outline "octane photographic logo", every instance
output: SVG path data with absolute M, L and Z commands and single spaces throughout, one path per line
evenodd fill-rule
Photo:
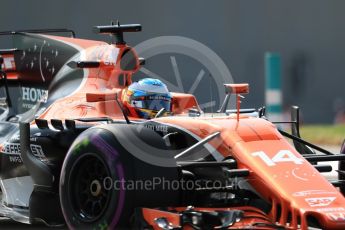
M 230 188 L 233 190 L 241 189 L 245 182 L 242 178 L 237 177 L 233 178 L 229 178 L 225 180 L 190 180 L 181 178 L 177 180 L 169 180 L 164 177 L 153 177 L 149 179 L 141 180 L 124 180 L 126 179 L 119 180 L 115 180 L 111 177 L 107 177 L 102 180 L 104 190 L 110 190 L 114 189 L 118 191 L 122 190 L 129 191 L 154 191 L 158 190 L 183 191 L 195 191 L 199 189 L 203 189 L 205 190 L 209 189 L 220 190 L 224 188 Z
M 204 112 L 211 113 L 215 113 L 219 108 L 224 99 L 225 95 L 224 83 L 233 83 L 233 79 L 229 70 L 220 57 L 213 51 L 202 43 L 189 38 L 177 36 L 162 36 L 147 40 L 139 44 L 134 47 L 139 57 L 145 58 L 146 62 L 133 77 L 133 81 L 141 79 L 146 77 L 159 79 L 166 84 L 170 92 L 174 92 L 192 94 L 196 97 L 200 107 Z M 136 133 L 132 133 L 128 139 L 124 138 L 120 142 L 123 146 L 138 158 L 150 164 L 166 167 L 176 167 L 176 162 L 171 160 L 171 153 L 150 145 L 150 143 L 143 141 Z M 197 133 L 201 132 L 206 135 L 212 134 L 210 130 L 196 126 L 191 126 L 187 128 L 182 128 L 177 125 L 176 128 L 188 133 L 198 141 L 202 139 Z M 218 161 L 224 158 L 216 149 L 221 143 L 218 137 L 212 140 L 212 145 L 207 142 L 204 146 Z M 167 130 L 166 125 L 158 122 L 147 121 L 145 125 L 139 125 L 136 131 L 140 133 L 143 127 L 149 128 L 155 130 Z M 198 158 L 206 156 L 207 152 L 203 151 L 202 156 L 197 156 Z M 230 98 L 232 102 L 236 98 Z M 180 119 L 176 117 L 172 119 Z M 173 153 L 178 154 L 179 152 Z
M 159 79 L 163 81 L 171 92 L 175 92 L 186 93 L 196 95 L 201 109 L 211 112 L 215 112 L 219 107 L 224 98 L 224 83 L 233 83 L 233 79 L 229 70 L 221 58 L 213 51 L 208 47 L 197 41 L 189 38 L 178 36 L 161 36 L 144 41 L 134 47 L 140 57 L 144 57 L 147 61 L 147 65 L 140 68 L 140 77 L 150 77 Z

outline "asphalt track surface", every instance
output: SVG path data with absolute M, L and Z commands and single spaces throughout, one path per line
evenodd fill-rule
M 44 225 L 30 225 L 17 223 L 8 219 L 4 218 L 0 218 L 0 229 L 22 230 L 31 229 L 43 230 L 47 229 L 52 230 L 66 230 L 69 228 L 65 227 L 57 227 L 49 228 Z M 326 149 L 334 153 L 339 153 L 340 151 L 340 145 L 339 147 L 329 146 L 322 146 Z M 334 172 L 335 167 L 337 167 L 337 163 L 336 162 L 332 162 L 331 164 L 333 167 L 333 173 L 326 175 L 325 176 L 329 179 L 337 175 Z M 324 162 L 327 164 L 327 163 L 330 164 L 328 162 Z
M 48 229 L 51 230 L 68 230 L 68 228 L 66 227 L 56 227 L 50 228 L 44 225 L 30 225 L 18 223 L 15 222 L 5 218 L 0 218 L 0 229 L 4 229 L 19 230 L 33 229 L 42 230 Z

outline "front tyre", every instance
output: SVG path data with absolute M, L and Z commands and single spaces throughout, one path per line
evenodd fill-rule
M 66 157 L 62 168 L 60 182 L 60 200 L 65 220 L 70 229 L 118 229 L 124 227 L 128 228 L 133 211 L 137 207 L 152 207 L 174 205 L 178 205 L 179 191 L 172 191 L 162 190 L 159 186 L 152 190 L 147 190 L 144 188 L 130 187 L 126 187 L 126 183 L 130 181 L 134 182 L 150 180 L 156 176 L 161 176 L 168 180 L 177 180 L 179 175 L 176 168 L 169 168 L 156 166 L 140 160 L 123 147 L 118 140 L 121 139 L 120 135 L 126 135 L 126 130 L 133 129 L 132 135 L 136 135 L 137 130 L 125 125 L 114 125 L 113 129 L 95 128 L 88 129 L 78 137 L 71 147 Z M 149 136 L 150 143 L 163 143 L 163 139 L 151 130 L 142 130 L 138 135 L 142 135 Z
M 60 199 L 64 216 L 68 226 L 73 229 L 106 229 L 114 225 L 114 227 L 118 224 L 122 213 L 124 194 L 125 191 L 113 189 L 108 183 L 112 181 L 119 181 L 123 180 L 123 173 L 122 163 L 118 156 L 117 150 L 110 145 L 106 148 L 101 148 L 97 145 L 107 145 L 110 136 L 103 133 L 98 130 L 96 133 L 98 137 L 94 136 L 82 135 L 72 147 L 67 156 L 63 165 L 60 183 Z

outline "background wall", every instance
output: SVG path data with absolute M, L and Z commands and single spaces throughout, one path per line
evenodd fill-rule
M 302 107 L 303 118 L 305 122 L 312 123 L 332 122 L 335 114 L 334 108 L 335 104 L 341 105 L 345 103 L 345 16 L 344 12 L 345 2 L 341 0 L 325 1 L 321 0 L 289 1 L 265 0 L 258 1 L 242 0 L 232 0 L 204 1 L 200 0 L 178 1 L 147 0 L 143 1 L 85 0 L 32 0 L 28 1 L 10 0 L 1 0 L 0 31 L 24 29 L 45 28 L 60 28 L 64 27 L 74 29 L 79 37 L 101 39 L 105 38 L 92 33 L 92 26 L 97 25 L 108 24 L 111 20 L 118 19 L 123 23 L 141 23 L 144 29 L 141 33 L 125 35 L 127 42 L 132 45 L 153 37 L 165 35 L 177 35 L 194 39 L 206 45 L 218 54 L 223 60 L 230 70 L 235 82 L 248 82 L 251 86 L 251 92 L 245 101 L 244 106 L 249 107 L 258 107 L 264 104 L 264 52 L 269 51 L 279 52 L 282 56 L 283 72 L 284 107 L 295 103 Z M 0 37 L 0 48 L 6 48 L 11 43 Z

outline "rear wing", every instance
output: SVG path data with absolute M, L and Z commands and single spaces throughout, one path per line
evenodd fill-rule
M 26 30 L 8 31 L 4 31 L 0 32 L 0 36 L 12 35 L 22 33 L 27 33 L 44 34 L 48 34 L 65 33 L 69 33 L 73 39 L 76 35 L 74 31 L 69 29 L 35 29 L 33 30 Z
M 5 72 L 7 75 L 7 79 L 10 80 L 17 80 L 18 78 L 16 65 L 15 60 L 15 53 L 19 51 L 21 51 L 16 48 L 11 48 L 13 49 L 0 49 L 0 56 L 3 60 L 1 66 L 1 70 Z M 75 33 L 73 30 L 67 29 L 37 29 L 33 30 L 26 30 L 8 31 L 4 31 L 0 32 L 0 36 L 9 36 L 13 35 L 26 33 L 41 34 L 55 34 L 66 33 L 70 35 L 70 37 L 75 38 Z
M 0 49 L 0 60 L 2 60 L 0 74 L 0 98 L 6 98 L 6 103 L 14 115 L 23 114 L 34 108 L 42 107 L 47 107 L 61 96 L 67 95 L 80 85 L 84 76 L 83 71 L 75 70 L 71 70 L 62 76 L 62 78 L 71 79 L 73 83 L 68 82 L 68 87 L 62 87 L 59 81 L 55 77 L 68 61 L 75 55 L 83 49 L 73 45 L 75 35 L 74 31 L 65 29 L 44 29 L 42 30 L 32 30 L 6 31 L 0 32 L 0 37 L 7 46 L 2 47 L 7 49 Z

